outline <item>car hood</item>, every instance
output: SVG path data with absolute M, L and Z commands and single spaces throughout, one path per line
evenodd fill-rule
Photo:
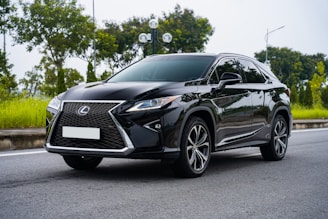
M 115 83 L 99 82 L 95 82 L 77 86 L 72 88 L 65 93 L 63 99 L 68 100 L 137 100 L 145 98 L 152 98 L 157 96 L 170 95 L 176 95 L 181 94 L 181 92 L 185 91 L 184 87 L 185 87 L 184 83 L 168 82 L 121 82 Z

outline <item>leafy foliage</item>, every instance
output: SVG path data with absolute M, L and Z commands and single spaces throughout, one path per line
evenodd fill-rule
M 312 93 L 314 104 L 319 105 L 321 105 L 321 93 L 322 87 L 324 83 L 326 80 L 325 67 L 322 61 L 318 62 L 316 67 L 316 71 L 313 76 L 313 77 L 310 82 L 311 83 Z
M 311 85 L 312 84 L 308 83 L 307 84 L 304 95 L 304 103 L 303 103 L 305 107 L 310 108 L 313 106 L 313 99 Z
M 79 55 L 85 52 L 89 47 L 93 35 L 94 25 L 89 16 L 82 15 L 83 8 L 77 6 L 76 0 L 36 0 L 32 3 L 24 3 L 20 1 L 23 11 L 23 17 L 13 17 L 12 19 L 15 26 L 16 33 L 14 36 L 15 41 L 20 44 L 27 43 L 27 50 L 31 52 L 34 47 L 39 47 L 41 51 L 56 67 L 58 79 L 57 84 L 57 93 L 65 91 L 64 79 L 64 73 L 62 69 L 66 58 L 75 55 Z
M 154 30 L 153 35 L 156 53 L 198 52 L 201 52 L 205 50 L 205 44 L 209 41 L 209 37 L 213 34 L 214 29 L 210 24 L 207 18 L 204 18 L 199 16 L 195 16 L 193 11 L 188 9 L 183 9 L 177 4 L 173 12 L 169 13 L 163 13 L 163 18 L 158 19 L 159 24 L 158 29 Z M 106 62 L 110 67 L 113 72 L 115 68 L 122 68 L 129 64 L 140 56 L 140 49 L 144 57 L 145 56 L 152 54 L 152 45 L 149 43 L 143 44 L 137 41 L 140 33 L 149 33 L 152 31 L 149 27 L 149 21 L 155 17 L 152 15 L 148 18 L 133 17 L 120 25 L 108 21 L 105 23 L 106 27 L 103 31 L 115 37 L 117 46 L 117 50 L 113 57 L 107 56 Z M 173 39 L 171 43 L 165 44 L 161 41 L 160 36 L 166 32 L 172 33 Z
M 288 48 L 284 48 L 268 47 L 268 58 L 270 62 L 270 66 L 273 72 L 282 82 L 287 84 L 290 88 L 293 84 L 294 85 L 300 84 L 301 81 L 306 80 L 311 80 L 313 76 L 316 71 L 317 65 L 318 62 L 322 62 L 327 70 L 328 64 L 328 59 L 324 59 L 326 55 L 319 53 L 315 55 L 305 55 L 301 53 Z M 265 62 L 265 51 L 258 52 L 260 53 L 255 53 L 255 57 L 261 62 Z
M 322 91 L 321 98 L 323 107 L 327 109 L 328 109 L 328 86 L 326 86 Z
M 7 30 L 12 28 L 9 17 L 16 11 L 16 9 L 13 4 L 10 3 L 10 0 L 1 0 L 0 3 L 0 33 L 4 33 L 8 31 Z
M 203 52 L 205 49 L 205 44 L 207 44 L 210 36 L 214 33 L 214 28 L 210 24 L 207 18 L 204 18 L 199 16 L 195 16 L 193 10 L 187 9 L 181 9 L 180 5 L 176 5 L 174 11 L 168 14 L 164 13 L 163 18 L 159 20 L 160 28 L 159 28 L 161 32 L 170 32 L 173 37 L 173 41 L 167 45 L 168 51 L 169 53 L 186 52 Z
M 70 88 L 77 85 L 82 82 L 84 81 L 84 77 L 75 69 L 70 68 L 66 68 L 62 70 L 64 70 L 65 82 L 65 84 L 66 88 Z
M 94 70 L 92 63 L 90 61 L 88 62 L 87 71 L 87 82 L 92 82 L 97 81 L 97 80 Z
M 13 28 L 10 17 L 13 16 L 16 10 L 16 9 L 14 5 L 10 3 L 10 0 L 1 0 L 0 3 L 0 33 L 3 34 L 3 50 L 5 54 L 6 52 L 6 33 L 13 29 Z
M 290 97 L 291 103 L 297 103 L 298 102 L 297 89 L 295 85 L 294 84 L 291 88 L 291 93 Z
M 11 73 L 10 71 L 13 66 L 13 65 L 8 63 L 8 60 L 6 56 L 6 53 L 4 52 L 0 49 L 0 100 L 6 99 L 13 95 L 13 93 L 16 89 L 18 84 L 17 83 L 15 79 L 16 75 L 12 74 Z
M 117 49 L 115 53 L 112 57 L 107 55 L 104 59 L 112 71 L 116 68 L 123 68 L 129 64 L 138 57 L 140 46 L 138 42 L 138 36 L 141 32 L 145 32 L 148 28 L 149 30 L 148 24 L 148 20 L 144 18 L 133 17 L 120 25 L 112 22 L 107 21 L 105 24 L 106 28 L 103 30 L 108 34 L 114 36 L 116 40 L 115 43 L 117 45 Z
M 25 74 L 24 78 L 19 80 L 19 83 L 23 85 L 24 86 L 23 91 L 27 92 L 27 96 L 35 96 L 36 93 L 39 89 L 40 84 L 41 85 L 43 76 L 39 73 L 38 73 L 40 69 L 38 66 L 35 66 L 32 71 L 27 71 Z
M 304 104 L 305 94 L 304 86 L 302 82 L 299 87 L 299 92 L 298 101 L 301 106 L 305 105 Z

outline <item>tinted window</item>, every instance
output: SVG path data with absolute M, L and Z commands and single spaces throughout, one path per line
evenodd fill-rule
M 258 64 L 256 65 L 263 74 L 266 77 L 271 78 L 269 79 L 279 81 L 279 79 L 274 74 L 268 66 L 260 65 L 262 64 Z
M 175 56 L 156 56 L 147 58 L 128 67 L 117 74 L 110 78 L 108 82 L 138 81 L 172 81 L 176 82 L 187 81 L 197 79 L 201 77 L 208 69 L 214 60 L 215 57 L 209 56 L 182 56 L 179 55 Z
M 240 62 L 240 66 L 245 75 L 247 83 L 263 83 L 266 81 L 262 74 L 258 69 L 251 61 L 243 60 L 241 58 Z
M 225 59 L 221 60 L 215 70 L 212 74 L 210 78 L 210 82 L 211 84 L 215 84 L 219 83 L 219 81 L 223 73 L 227 72 L 240 74 L 239 67 L 238 68 L 239 64 L 235 59 Z M 244 81 L 244 79 L 243 75 L 241 75 L 243 79 Z

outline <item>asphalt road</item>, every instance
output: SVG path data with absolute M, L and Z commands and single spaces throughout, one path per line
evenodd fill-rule
M 328 218 L 328 129 L 313 130 L 295 131 L 290 139 L 287 154 L 284 160 L 277 162 L 266 162 L 261 159 L 258 149 L 254 148 L 248 148 L 214 154 L 207 172 L 202 177 L 193 179 L 183 179 L 175 178 L 172 172 L 158 161 L 144 160 L 105 159 L 95 171 L 75 171 L 66 166 L 59 155 L 47 153 L 41 149 L 6 152 L 0 152 L 0 218 L 6 219 L 21 218 L 107 218 L 248 218 Z

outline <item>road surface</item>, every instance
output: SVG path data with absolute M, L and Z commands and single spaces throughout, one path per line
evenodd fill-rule
M 213 154 L 211 162 L 207 171 L 202 177 L 193 179 L 182 179 L 176 178 L 168 167 L 155 160 L 104 159 L 98 168 L 92 171 L 77 171 L 70 169 L 59 155 L 48 153 L 41 149 L 0 152 L 0 218 L 34 218 L 174 218 L 298 218 L 328 218 L 328 129 L 312 129 L 293 131 L 285 159 L 278 162 L 269 162 L 263 161 L 257 148 L 249 148 L 234 150 Z

